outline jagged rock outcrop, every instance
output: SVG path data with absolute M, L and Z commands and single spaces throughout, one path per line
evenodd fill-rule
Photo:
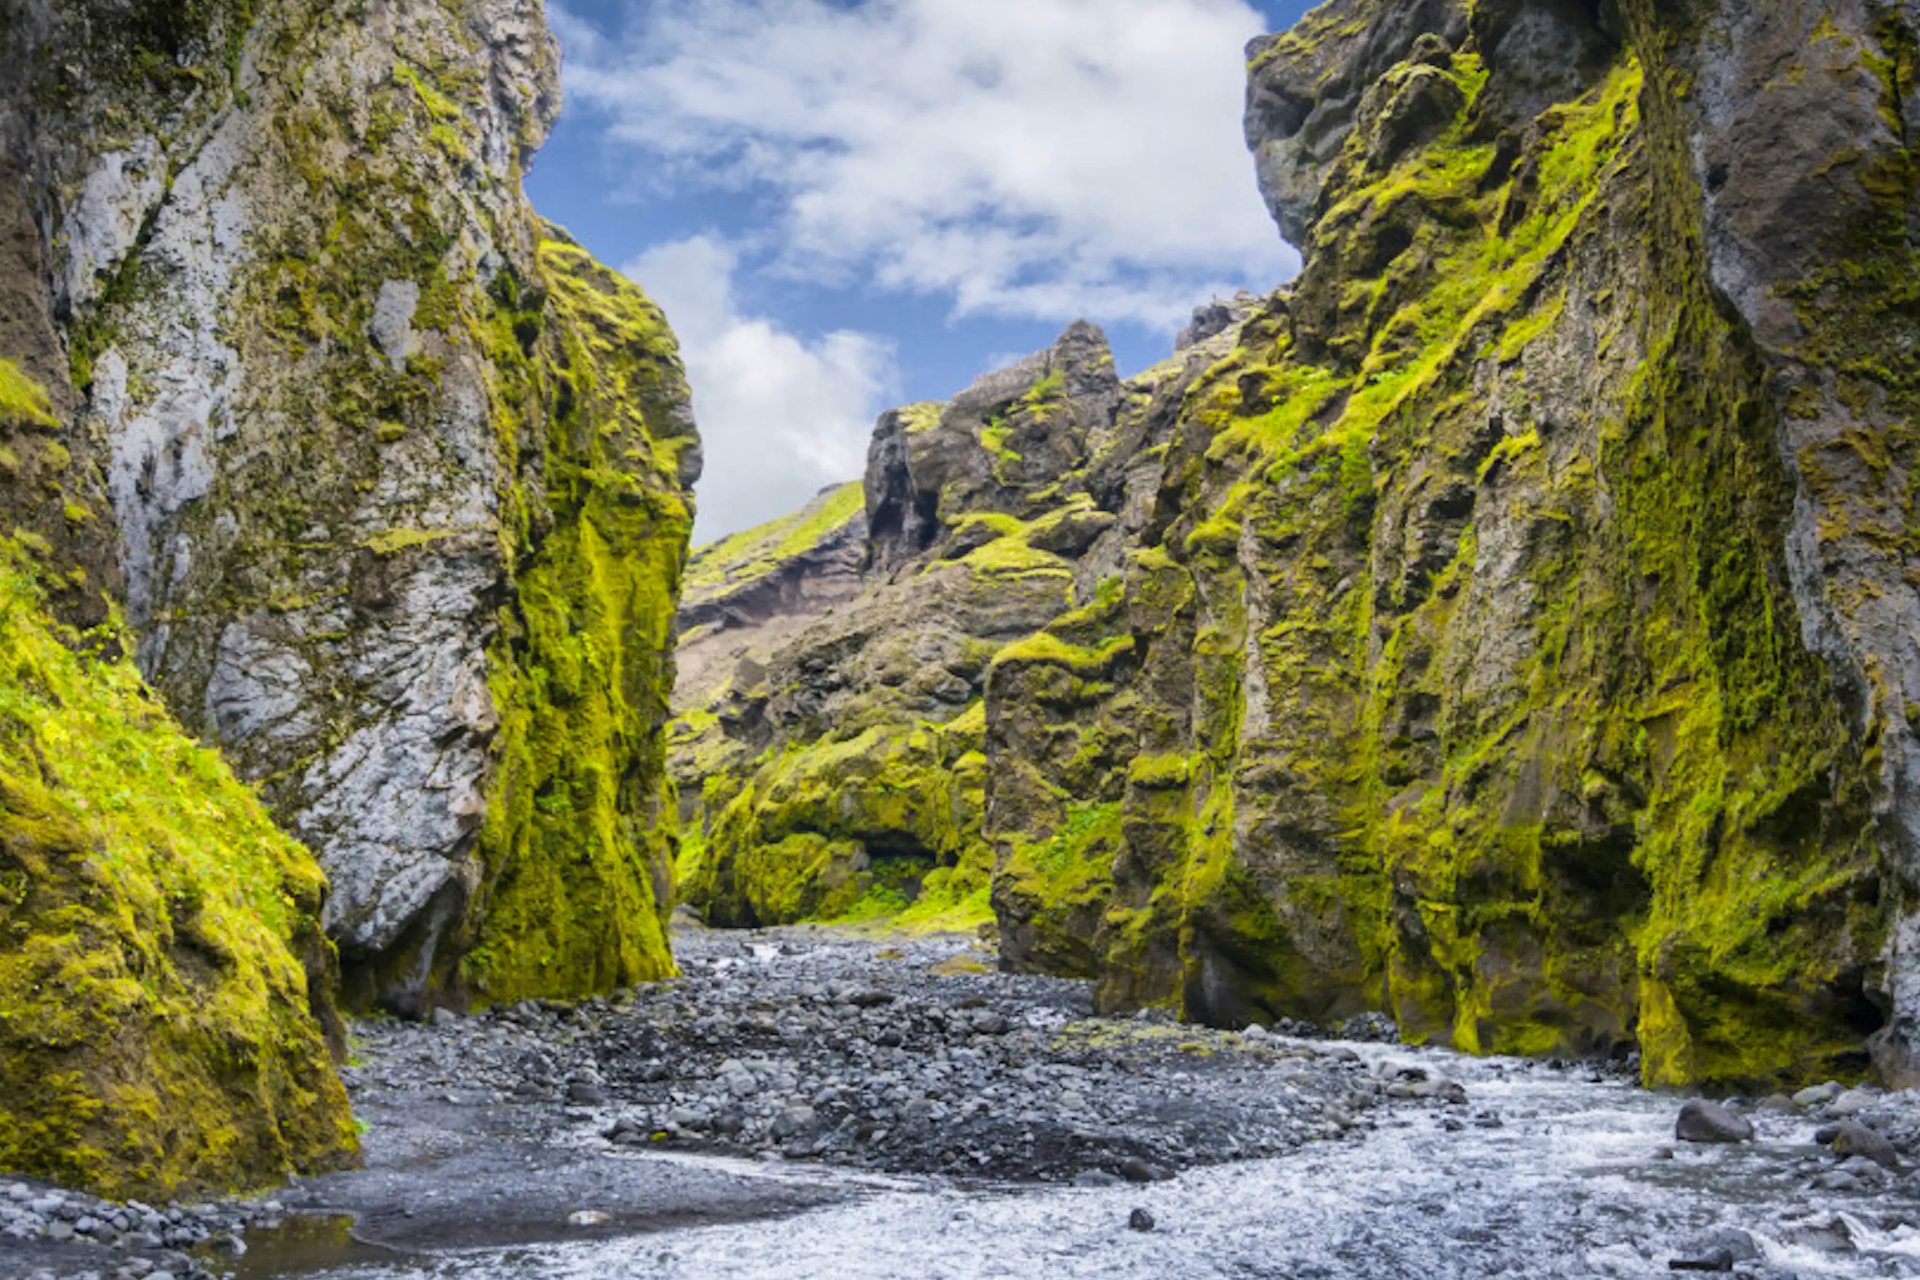
M 757 580 L 771 577 L 804 611 L 783 616 L 683 705 L 674 747 L 688 822 L 680 891 L 718 924 L 764 923 L 912 910 L 910 919 L 976 923 L 986 917 L 990 853 L 983 839 L 983 688 L 996 652 L 1077 606 L 1097 575 L 1092 549 L 1116 523 L 1087 492 L 1090 460 L 1108 445 L 1121 388 L 1103 334 L 1076 323 L 1052 348 L 984 378 L 946 404 L 918 404 L 883 415 L 874 435 L 866 480 L 807 512 L 702 553 L 699 573 L 727 585 L 719 599 L 736 599 Z M 863 568 L 850 580 L 846 556 L 856 536 Z M 682 650 L 695 652 L 715 642 L 692 630 Z M 863 493 L 865 511 L 826 518 Z M 689 596 L 689 621 L 704 605 Z
M 1916 385 L 1916 13 L 1893 3 L 1768 6 L 1524 0 L 1469 4 L 1337 0 L 1251 48 L 1248 135 L 1269 207 L 1306 262 L 1295 285 L 1230 314 L 1220 335 L 1085 412 L 1059 441 L 1089 540 L 1066 557 L 1074 597 L 1036 635 L 996 644 L 981 674 L 980 736 L 946 777 L 977 791 L 1006 963 L 1094 977 L 1106 1008 L 1163 1002 L 1213 1024 L 1388 1011 L 1408 1036 L 1477 1051 L 1639 1054 L 1648 1082 L 1761 1082 L 1868 1069 L 1907 1083 L 1917 1017 L 1912 704 L 1918 689 L 1910 489 Z M 881 790 L 854 766 L 909 722 L 885 702 L 835 701 L 863 647 L 890 632 L 833 617 L 809 632 L 811 665 L 780 669 L 739 719 L 744 740 L 778 745 L 758 786 L 716 796 L 733 862 L 784 866 L 781 841 L 822 834 Z M 883 420 L 868 485 L 875 563 L 906 589 L 1005 518 L 1033 518 L 948 455 L 969 439 L 917 441 L 927 416 Z M 739 815 L 778 818 L 759 835 Z
M 274 4 L 12 0 L 4 19 L 6 87 L 0 94 L 0 252 L 21 313 L 2 334 L 52 392 L 61 477 L 24 460 L 7 484 L 62 487 L 69 509 L 55 527 L 107 529 L 113 555 L 73 561 L 123 597 L 141 668 L 188 727 L 216 744 L 320 858 L 333 885 L 325 910 L 353 1003 L 417 1012 L 434 1003 L 582 993 L 671 971 L 661 918 L 670 897 L 671 822 L 663 754 L 673 614 L 699 457 L 683 374 L 665 322 L 635 289 L 530 212 L 519 179 L 557 109 L 556 55 L 535 0 Z
M 1249 126 L 1270 203 L 1307 260 L 1301 278 L 1241 331 L 1236 352 L 1192 387 L 1112 624 L 1131 644 L 1073 677 L 1108 690 L 1043 708 L 1013 667 L 989 693 L 990 792 L 1073 723 L 1118 738 L 1126 782 L 1113 810 L 1051 829 L 1054 840 L 1106 833 L 1082 875 L 1099 892 L 1007 894 L 1034 961 L 1099 976 L 1107 1004 L 1169 1000 L 1208 1022 L 1389 1010 L 1408 1034 L 1479 1050 L 1641 1053 L 1649 1081 L 1757 1080 L 1865 1066 L 1865 1039 L 1901 1001 L 1901 965 L 1884 948 L 1908 881 L 1892 852 L 1897 789 L 1887 776 L 1906 718 L 1860 700 L 1849 667 L 1895 669 L 1887 614 L 1911 594 L 1886 552 L 1873 590 L 1851 593 L 1855 658 L 1827 640 L 1850 630 L 1819 602 L 1845 575 L 1809 562 L 1815 542 L 1844 560 L 1845 522 L 1809 509 L 1820 489 L 1793 424 L 1854 404 L 1846 451 L 1865 450 L 1841 506 L 1874 510 L 1898 489 L 1897 442 L 1912 419 L 1901 374 L 1871 354 L 1911 339 L 1911 321 L 1880 313 L 1872 343 L 1829 342 L 1806 390 L 1780 375 L 1766 313 L 1798 342 L 1848 311 L 1810 279 L 1918 279 L 1903 225 L 1913 177 L 1899 134 L 1901 21 L 1828 7 L 1793 18 L 1544 2 L 1423 9 L 1342 1 L 1253 50 Z M 1798 186 L 1799 258 L 1759 245 L 1767 271 L 1730 266 L 1733 246 L 1756 247 L 1720 196 L 1734 173 L 1775 199 Z M 1779 109 L 1805 144 L 1787 167 L 1745 127 Z M 1049 829 L 988 824 L 1009 858 Z M 1825 87 L 1773 98 L 1802 76 Z

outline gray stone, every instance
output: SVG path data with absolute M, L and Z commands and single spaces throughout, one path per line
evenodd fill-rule
M 1817 1139 L 1832 1148 L 1841 1157 L 1859 1156 L 1889 1170 L 1899 1169 L 1900 1165 L 1898 1152 L 1886 1138 L 1871 1128 L 1852 1120 L 1844 1120 L 1834 1125 L 1823 1127 L 1818 1133 L 1827 1135 Z
M 1856 1116 L 1876 1103 L 1878 1099 L 1876 1094 L 1866 1089 L 1854 1088 L 1841 1093 L 1827 1105 L 1826 1114 L 1836 1118 Z
M 1809 1086 L 1798 1091 L 1792 1097 L 1793 1104 L 1803 1109 L 1809 1109 L 1829 1103 L 1841 1094 L 1843 1088 L 1838 1082 L 1829 1081 L 1819 1085 Z
M 1723 1144 L 1751 1141 L 1756 1134 L 1750 1121 L 1736 1115 L 1719 1104 L 1703 1099 L 1692 1099 L 1683 1105 L 1676 1121 L 1675 1137 L 1683 1141 L 1705 1144 Z

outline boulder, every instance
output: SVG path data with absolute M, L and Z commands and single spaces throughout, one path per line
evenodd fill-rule
M 1817 1142 L 1830 1146 L 1839 1157 L 1861 1157 L 1889 1170 L 1899 1170 L 1900 1162 L 1897 1150 L 1883 1135 L 1861 1123 L 1851 1120 L 1843 1120 L 1837 1123 L 1822 1127 L 1815 1136 Z
M 1756 1134 L 1752 1123 L 1717 1103 L 1703 1099 L 1692 1099 L 1683 1105 L 1676 1120 L 1675 1137 L 1680 1140 L 1700 1144 L 1727 1144 L 1751 1141 Z

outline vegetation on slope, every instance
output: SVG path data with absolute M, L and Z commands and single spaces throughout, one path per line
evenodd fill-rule
M 235 780 L 218 756 L 183 735 L 105 636 L 83 639 L 49 621 L 31 549 L 12 537 L 0 541 L 0 1166 L 108 1194 L 160 1196 L 265 1184 L 287 1173 L 342 1167 L 357 1155 L 355 1129 L 321 1024 L 332 1021 L 331 954 L 317 923 L 326 884 L 309 852 L 276 829 L 254 793 Z
M 865 508 L 864 486 L 857 480 L 827 490 L 798 511 L 735 534 L 695 550 L 690 558 L 685 587 L 689 602 L 759 578 L 807 551 L 863 513 Z

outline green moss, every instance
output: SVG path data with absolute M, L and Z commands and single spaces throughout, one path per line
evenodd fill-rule
M 855 481 L 834 488 L 798 512 L 733 535 L 695 551 L 687 572 L 686 587 L 690 597 L 752 581 L 811 549 L 865 513 L 864 485 Z
M 381 557 L 390 557 L 412 549 L 430 546 L 456 536 L 455 531 L 445 529 L 431 530 L 423 529 L 396 528 L 385 530 L 362 541 L 361 546 Z
M 1006 646 L 997 652 L 994 658 L 994 665 L 1043 663 L 1057 665 L 1085 675 L 1099 674 L 1109 668 L 1114 660 L 1130 650 L 1133 641 L 1128 636 L 1114 636 L 1107 639 L 1099 649 L 1090 649 L 1070 644 L 1051 632 L 1041 632 Z
M 50 427 L 57 426 L 50 401 L 44 389 L 26 374 L 14 361 L 0 358 L 0 424 L 15 424 Z
M 679 436 L 668 428 L 685 399 L 684 375 L 664 321 L 639 290 L 557 234 L 540 246 L 541 280 L 552 301 L 540 366 L 565 379 L 568 392 L 533 420 L 545 423 L 540 537 L 533 537 L 531 495 L 511 494 L 521 519 L 508 550 L 514 594 L 489 657 L 489 687 L 501 718 L 496 775 L 479 844 L 488 872 L 461 977 L 482 1000 L 583 995 L 674 973 L 665 927 L 678 834 L 664 760 L 673 622 L 690 518 L 677 478 Z M 495 316 L 497 362 L 512 368 L 514 308 Z
M 703 908 L 710 922 L 731 925 L 766 925 L 811 920 L 860 921 L 921 930 L 966 929 L 984 922 L 991 855 L 979 834 L 986 761 L 979 751 L 985 721 L 979 703 L 946 725 L 892 718 L 808 742 L 775 747 L 707 790 L 705 856 L 681 883 L 681 894 Z
M 350 1112 L 312 1006 L 331 1013 L 325 983 L 330 953 L 317 932 L 324 882 L 310 854 L 276 829 L 258 800 L 213 753 L 188 740 L 145 689 L 128 661 L 88 656 L 80 638 L 53 625 L 21 544 L 0 541 L 0 1166 L 113 1195 L 161 1196 L 260 1185 L 291 1171 L 313 1172 L 349 1163 L 357 1148 Z
M 905 431 L 909 435 L 923 434 L 934 429 L 939 425 L 945 405 L 938 402 L 919 402 L 902 408 L 898 411 L 903 421 Z

